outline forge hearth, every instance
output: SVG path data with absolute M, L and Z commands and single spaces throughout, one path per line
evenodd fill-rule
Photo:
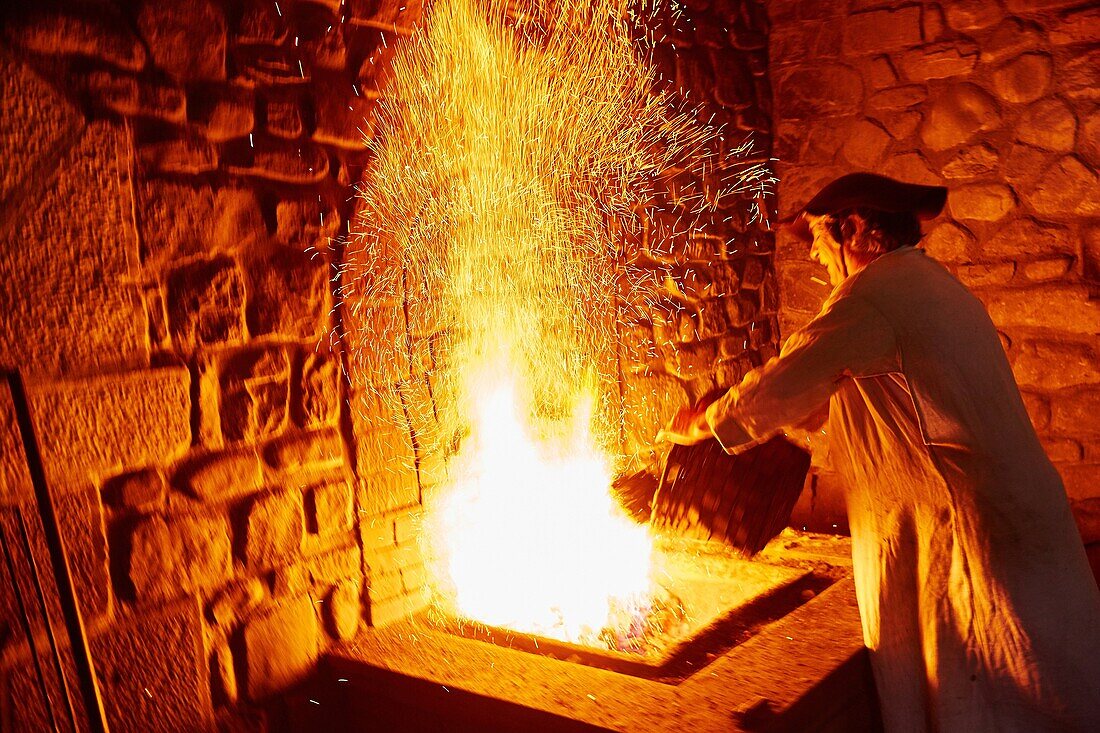
M 787 533 L 770 546 L 758 561 L 746 562 L 713 545 L 681 546 L 680 561 L 692 560 L 696 570 L 677 579 L 684 606 L 699 609 L 691 625 L 656 641 L 645 653 L 604 651 L 483 627 L 475 635 L 417 618 L 372 630 L 328 656 L 304 707 L 303 726 L 325 724 L 338 729 L 380 731 L 479 730 L 617 731 L 710 730 L 872 730 L 873 697 L 842 540 Z
M 785 615 L 833 583 L 834 577 L 806 569 L 730 558 L 723 553 L 704 554 L 707 548 L 697 543 L 680 543 L 675 549 L 669 547 L 661 554 L 662 580 L 649 613 L 638 619 L 636 632 L 617 639 L 608 633 L 601 637 L 602 646 L 582 645 L 454 618 L 433 619 L 430 613 L 420 618 L 428 627 L 508 648 L 663 682 L 677 682 L 696 672 L 730 648 L 752 637 L 761 627 Z

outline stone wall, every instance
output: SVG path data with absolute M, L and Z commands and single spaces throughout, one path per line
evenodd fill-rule
M 719 174 L 694 172 L 678 178 L 671 189 L 658 197 L 655 215 L 647 221 L 641 241 L 625 246 L 623 294 L 619 299 L 620 356 L 623 414 L 623 453 L 644 466 L 658 463 L 652 439 L 680 407 L 717 388 L 737 385 L 743 375 L 778 352 L 778 293 L 774 267 L 774 238 L 761 218 L 752 216 L 753 204 L 766 211 L 771 199 L 750 191 L 725 199 L 717 210 L 701 216 L 686 202 L 698 192 L 717 189 Z M 683 4 L 664 4 L 649 32 L 656 41 L 654 51 L 659 86 L 696 108 L 699 121 L 721 128 L 721 141 L 730 148 L 751 141 L 751 149 L 742 159 L 742 166 L 757 163 L 770 167 L 772 98 L 767 61 L 767 20 L 762 3 L 752 0 L 697 0 Z
M 1100 137 L 1096 70 L 1100 64 L 1100 13 L 1094 4 L 1053 0 L 886 2 L 879 0 L 804 2 L 773 0 L 767 6 L 773 26 L 769 47 L 775 98 L 780 214 L 785 215 L 799 208 L 825 181 L 850 171 L 869 170 L 916 182 L 949 186 L 948 209 L 926 229 L 925 250 L 944 263 L 985 303 L 998 327 L 1043 445 L 1062 475 L 1090 554 L 1100 563 L 1100 281 L 1100 199 L 1097 195 Z M 805 244 L 779 236 L 777 260 L 781 278 L 781 324 L 784 335 L 811 317 L 828 291 L 826 274 L 808 262 Z M 818 476 L 818 523 L 844 521 L 833 477 Z
M 248 706 L 282 692 L 301 680 L 327 645 L 355 634 L 372 600 L 357 518 L 365 505 L 355 467 L 355 438 L 345 413 L 340 351 L 330 347 L 330 334 L 340 321 L 330 281 L 340 254 L 332 239 L 347 230 L 350 189 L 367 161 L 362 142 L 381 49 L 405 33 L 403 3 L 107 1 L 33 3 L 5 10 L 0 48 L 0 152 L 5 160 L 0 191 L 0 367 L 21 370 L 28 380 L 35 429 L 63 529 L 112 730 L 194 730 L 210 728 L 217 719 L 264 717 Z M 0 666 L 4 730 L 41 730 L 48 722 L 16 595 L 24 597 L 57 715 L 64 717 L 22 531 L 24 523 L 57 629 L 64 633 L 7 388 L 3 391 L 0 514 L 17 576 L 0 570 Z
M 424 606 L 426 577 L 415 540 L 422 490 L 438 481 L 440 465 L 417 444 L 418 421 L 431 419 L 431 376 L 437 365 L 428 328 L 401 304 L 374 304 L 361 331 L 332 295 L 355 201 L 351 189 L 369 160 L 363 144 L 386 61 L 420 15 L 420 3 L 391 0 L 79 0 L 4 10 L 0 50 L 0 305 L 0 367 L 20 370 L 28 378 L 33 421 L 66 541 L 112 730 L 194 730 L 214 724 L 264 727 L 265 701 L 295 686 L 329 644 L 354 636 L 362 621 L 380 625 Z M 730 384 L 775 352 L 777 299 L 771 236 L 745 214 L 750 201 L 731 202 L 706 231 L 683 236 L 672 191 L 662 221 L 653 221 L 629 264 L 661 275 L 643 300 L 649 312 L 622 298 L 623 449 L 641 464 L 653 460 L 652 436 L 679 405 L 718 384 Z M 658 21 L 660 83 L 679 86 L 737 141 L 753 133 L 759 160 L 770 155 L 770 94 L 766 72 L 766 19 L 757 0 L 695 2 Z M 37 731 L 49 723 L 17 599 L 36 598 L 32 556 L 40 571 L 51 619 L 60 617 L 10 396 L 0 389 L 0 519 L 13 554 L 14 577 L 0 567 L 0 728 Z M 366 392 L 340 376 L 349 372 L 342 339 L 354 331 L 352 347 L 397 329 L 408 339 L 407 359 L 375 364 L 370 380 L 397 395 L 401 416 L 358 398 Z M 51 696 L 60 699 L 40 608 L 26 609 Z M 20 539 L 26 525 L 30 558 Z

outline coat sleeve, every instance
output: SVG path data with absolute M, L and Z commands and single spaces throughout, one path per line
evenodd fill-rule
M 829 300 L 816 318 L 787 339 L 779 356 L 746 375 L 740 384 L 707 408 L 706 419 L 716 437 L 728 452 L 737 452 L 769 438 L 782 429 L 799 424 L 814 412 L 824 407 L 843 379 L 897 371 L 900 367 L 895 332 L 881 312 L 866 300 L 855 296 L 843 295 Z

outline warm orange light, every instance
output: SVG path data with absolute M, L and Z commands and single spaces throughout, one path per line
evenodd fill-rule
M 479 405 L 468 449 L 454 462 L 455 480 L 432 513 L 428 528 L 441 561 L 442 585 L 450 594 L 460 615 L 487 623 L 577 642 L 598 643 L 599 634 L 625 609 L 645 609 L 649 598 L 651 541 L 646 529 L 628 519 L 609 493 L 610 475 L 608 460 L 596 451 L 588 426 L 588 409 L 573 416 L 569 432 L 555 441 L 537 441 L 523 418 L 511 381 L 486 380 L 479 385 Z
M 461 616 L 591 644 L 615 617 L 630 625 L 630 608 L 645 604 L 650 591 L 650 537 L 618 510 L 610 492 L 610 460 L 619 442 L 616 292 L 624 274 L 623 230 L 637 232 L 661 175 L 683 173 L 689 160 L 706 170 L 709 185 L 681 191 L 679 206 L 696 211 L 716 207 L 724 195 L 763 184 L 766 168 L 742 165 L 731 178 L 715 172 L 745 152 L 653 90 L 654 77 L 632 36 L 624 0 L 435 0 L 423 24 L 398 52 L 375 119 L 371 167 L 360 189 L 361 218 L 346 251 L 345 297 L 362 303 L 403 303 L 411 331 L 432 332 L 438 364 L 430 379 L 439 429 L 416 435 L 422 453 L 452 452 L 449 485 L 429 487 L 423 538 L 435 560 L 437 603 Z M 374 359 L 388 344 L 371 343 Z

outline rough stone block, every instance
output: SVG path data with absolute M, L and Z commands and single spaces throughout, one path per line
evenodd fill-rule
M 1052 79 L 1053 63 L 1048 55 L 1041 53 L 1025 53 L 993 72 L 991 78 L 995 94 L 1003 100 L 1014 103 L 1025 103 L 1037 100 L 1048 91 Z
M 1023 273 L 1026 278 L 1035 282 L 1055 280 L 1060 280 L 1069 275 L 1074 262 L 1074 257 L 1068 256 L 1048 258 L 1037 260 L 1027 263 L 1023 267 Z
M 328 587 L 346 580 L 360 577 L 362 562 L 361 552 L 357 546 L 353 545 L 348 547 L 342 547 L 312 556 L 302 563 L 305 568 L 307 577 L 314 588 L 321 587 Z
M 1058 152 L 1067 152 L 1073 149 L 1077 130 L 1077 119 L 1072 109 L 1064 102 L 1055 98 L 1038 101 L 1026 109 L 1016 123 L 1016 139 L 1023 143 Z
M 1067 494 L 1073 503 L 1093 499 L 1100 498 L 1100 464 L 1089 463 L 1087 464 L 1062 464 L 1057 467 L 1064 482 Z
M 1082 118 L 1078 147 L 1080 153 L 1094 168 L 1100 165 L 1100 110 L 1094 110 Z
M 245 539 L 245 556 L 249 565 L 256 568 L 267 568 L 284 563 L 300 555 L 305 529 L 305 521 L 302 495 L 297 489 L 259 497 L 254 501 L 249 511 Z
M 8 304 L 0 331 L 0 366 L 17 366 L 25 372 L 73 373 L 148 364 L 147 323 L 139 290 L 133 283 L 138 263 L 137 241 L 132 222 L 133 203 L 130 182 L 132 147 L 127 129 L 104 122 L 88 125 L 77 144 L 57 162 L 57 177 L 35 195 L 34 206 L 27 208 L 0 241 L 0 300 Z
M 280 241 L 304 252 L 311 246 L 323 248 L 327 245 L 329 239 L 337 235 L 341 224 L 341 219 L 335 203 L 320 196 L 296 199 L 285 199 L 278 202 L 276 209 L 277 235 Z
M 997 151 L 987 144 L 983 144 L 964 148 L 951 158 L 943 167 L 943 175 L 948 178 L 962 179 L 983 176 L 993 173 L 999 164 L 999 157 Z
M 330 594 L 325 608 L 328 625 L 331 634 L 337 639 L 343 641 L 348 641 L 353 638 L 358 630 L 363 614 L 361 603 L 361 585 L 356 581 L 349 580 L 336 585 Z
M 1079 4 L 1074 0 L 1007 0 L 1006 4 L 1008 9 L 1014 12 L 1032 13 L 1044 10 Z
M 143 731 L 168 733 L 172 731 L 208 729 L 214 723 L 207 666 L 203 651 L 202 625 L 198 604 L 191 600 L 156 611 L 132 616 L 92 639 L 92 649 L 97 672 L 104 684 L 103 693 L 108 705 L 111 731 Z
M 83 485 L 51 492 L 79 606 L 86 622 L 94 622 L 110 612 L 112 603 L 103 512 L 98 492 L 94 487 Z M 61 613 L 50 571 L 50 556 L 36 503 L 28 503 L 21 506 L 22 524 L 11 509 L 0 514 L 0 523 L 9 543 L 17 542 L 25 525 L 36 571 L 48 600 L 50 617 L 55 623 Z M 13 555 L 16 578 L 6 579 L 7 569 L 0 576 L 6 586 L 0 590 L 0 632 L 9 625 L 19 641 L 23 639 L 22 629 L 17 630 L 15 619 L 21 616 L 9 592 L 13 587 L 20 592 L 26 602 L 34 605 L 29 611 L 32 628 L 39 634 L 42 630 L 40 608 L 35 600 L 37 591 L 30 563 L 20 543 L 8 546 Z
M 844 35 L 845 46 L 855 52 L 860 53 L 890 50 L 919 44 L 922 40 L 921 23 L 921 8 L 916 4 L 895 10 L 877 10 L 853 14 L 847 19 Z
M 175 480 L 181 488 L 197 498 L 212 503 L 253 493 L 263 485 L 263 473 L 258 454 L 253 449 L 242 449 L 229 452 L 201 455 L 190 461 L 180 469 Z
M 113 479 L 104 487 L 103 493 L 107 502 L 119 507 L 142 512 L 149 512 L 164 507 L 168 486 L 163 474 L 158 469 L 145 469 L 120 476 Z
M 350 483 L 344 482 L 318 486 L 311 493 L 314 512 L 313 523 L 318 532 L 324 534 L 346 531 L 352 527 L 353 493 Z
M 9 38 L 18 46 L 35 53 L 51 55 L 60 54 L 90 57 L 130 71 L 138 71 L 144 66 L 146 59 L 145 51 L 138 39 L 128 32 L 127 22 L 113 5 L 107 2 L 68 8 L 47 7 L 23 14 L 14 14 L 9 29 Z
M 272 100 L 266 104 L 266 113 L 267 131 L 273 136 L 285 139 L 296 139 L 303 135 L 305 127 L 299 105 L 293 102 Z
M 392 517 L 393 525 L 393 538 L 395 543 L 400 546 L 415 543 L 424 525 L 424 513 L 418 510 L 400 512 Z
M 1100 436 L 1100 421 L 1096 421 L 1096 415 L 1100 414 L 1100 389 L 1088 388 L 1075 391 L 1071 394 L 1060 394 L 1051 398 L 1051 431 L 1058 435 L 1080 438 L 1092 438 Z M 1095 489 L 1100 493 L 1100 482 Z
M 176 3 L 167 3 L 145 0 L 141 4 L 137 14 L 137 25 L 152 54 L 154 64 L 180 80 L 224 80 L 226 76 L 226 21 L 223 11 L 213 3 L 205 0 L 192 0 Z
M 1074 386 L 1100 383 L 1100 359 L 1095 348 L 1087 343 L 1060 340 L 1025 342 L 1019 346 L 1013 365 L 1013 371 L 1020 386 L 1032 386 L 1040 389 L 1057 390 Z
M 1050 28 L 1050 36 L 1051 42 L 1057 44 L 1095 43 L 1100 42 L 1100 9 L 1094 6 L 1086 7 L 1070 10 L 1061 14 L 1058 19 Z
M 953 44 L 939 46 L 921 47 L 902 54 L 899 60 L 899 66 L 909 80 L 919 82 L 934 79 L 940 79 L 969 74 L 974 68 L 978 60 L 978 48 L 972 44 Z
M 900 180 L 927 185 L 939 185 L 943 183 L 941 177 L 934 172 L 927 159 L 920 153 L 912 152 L 888 157 L 881 169 L 882 173 Z
M 718 49 L 711 52 L 710 61 L 714 69 L 720 70 L 715 79 L 716 83 L 712 89 L 717 104 L 731 108 L 741 108 L 756 101 L 756 90 L 751 70 L 746 61 L 744 54 L 730 49 Z M 780 55 L 775 58 L 784 58 Z
M 303 470 L 319 470 L 337 467 L 346 463 L 343 440 L 338 430 L 331 428 L 285 437 L 267 446 L 264 452 L 265 459 L 270 466 L 286 473 L 293 473 Z
M 220 406 L 221 433 L 228 441 L 246 440 L 255 441 L 280 433 L 288 423 L 290 392 L 291 366 L 287 352 L 281 348 L 242 351 L 226 359 L 220 369 L 221 396 Z
M 823 115 L 831 115 L 857 111 L 863 96 L 863 82 L 859 73 L 849 67 L 837 64 L 822 64 L 809 68 L 799 68 L 780 77 L 777 81 L 776 95 L 778 115 L 791 119 L 817 118 Z
M 962 265 L 957 268 L 956 273 L 958 279 L 970 288 L 980 288 L 1007 284 L 1015 274 L 1016 266 L 1014 262 L 999 262 L 986 264 Z
M 190 442 L 190 404 L 188 371 L 181 368 L 164 368 L 70 381 L 28 385 L 28 398 L 46 474 L 51 483 L 60 482 L 66 477 L 81 479 L 88 476 L 118 473 L 127 468 L 171 461 L 187 450 Z
M 1041 433 L 1049 428 L 1050 418 L 1050 409 L 1049 400 L 1044 395 L 1033 392 L 1022 391 L 1021 396 L 1033 426 L 1038 433 Z
M 0 157 L 5 163 L 0 173 L 0 202 L 5 202 L 9 196 L 32 183 L 39 175 L 38 170 L 43 160 L 76 134 L 81 122 L 79 113 L 28 67 L 0 52 Z
M 245 618 L 252 610 L 258 606 L 265 596 L 264 584 L 257 578 L 249 578 L 231 583 L 217 595 L 209 605 L 209 615 L 215 624 L 226 630 L 233 628 L 239 620 Z
M 999 290 L 986 297 L 986 305 L 994 322 L 1000 326 L 1018 326 L 1054 329 L 1073 334 L 1100 334 L 1100 302 L 1090 300 L 1086 287 L 1069 284 L 1051 285 Z
M 125 733 L 171 733 L 212 730 L 214 723 L 206 661 L 203 657 L 202 625 L 197 604 L 192 600 L 167 607 L 117 619 L 103 630 L 91 632 L 90 645 L 110 730 Z M 15 700 L 13 730 L 28 731 L 47 730 L 49 725 L 33 666 L 28 661 L 12 673 L 9 691 Z M 75 680 L 70 654 L 66 648 L 63 652 L 68 679 Z
M 247 691 L 250 700 L 260 700 L 283 691 L 303 680 L 309 674 L 320 653 L 319 626 L 313 604 L 308 596 L 280 601 L 268 614 L 253 619 L 245 626 L 243 634 Z
M 1095 194 L 1100 180 L 1099 176 L 1074 156 L 1064 156 L 1043 174 L 1036 184 L 1023 192 L 1023 197 L 1033 210 L 1040 214 L 1056 215 L 1072 214 L 1090 216 L 1100 215 L 1100 198 Z
M 921 126 L 921 122 L 924 118 L 921 113 L 909 110 L 902 110 L 893 112 L 879 112 L 877 118 L 887 130 L 894 140 L 905 140 Z
M 1069 60 L 1060 68 L 1057 79 L 1058 88 L 1066 95 L 1076 100 L 1096 101 L 1100 99 L 1100 89 L 1095 81 L 1095 70 L 1100 64 L 1100 48 L 1094 48 L 1076 55 Z
M 1064 227 L 1045 225 L 1028 218 L 1013 220 L 980 244 L 983 256 L 1002 258 L 1020 258 L 1052 255 L 1072 252 L 1073 244 L 1070 234 Z
M 144 117 L 179 125 L 186 124 L 186 100 L 183 90 L 176 86 L 144 80 L 140 81 L 135 77 L 106 70 L 96 70 L 77 80 L 78 87 L 93 108 L 128 117 Z
M 869 170 L 875 169 L 880 163 L 888 148 L 891 141 L 890 137 L 881 127 L 867 120 L 863 120 L 855 125 L 851 131 L 851 135 L 843 145 L 841 151 L 846 159 L 858 168 Z
M 955 219 L 966 220 L 995 221 L 1001 219 L 1013 209 L 1016 203 L 1014 194 L 1009 187 L 1001 184 L 986 184 L 982 183 L 959 187 L 952 191 L 948 197 L 948 210 Z
M 338 417 L 340 401 L 338 364 L 335 358 L 322 353 L 313 353 L 308 356 L 302 366 L 301 379 L 299 387 L 300 401 L 296 406 L 299 425 L 303 427 L 319 427 L 330 424 Z
M 1040 439 L 1043 449 L 1050 461 L 1056 464 L 1063 463 L 1077 462 L 1081 460 L 1083 453 L 1082 447 L 1080 443 L 1074 440 L 1045 437 Z
M 214 144 L 197 135 L 188 135 L 179 138 L 142 145 L 138 152 L 143 170 L 170 174 L 197 175 L 218 169 L 218 153 Z
M 363 557 L 367 594 L 372 603 L 383 601 L 418 590 L 423 584 L 416 581 L 424 576 L 422 553 L 414 543 L 399 547 L 367 553 Z M 407 573 L 409 581 L 404 580 Z
M 210 260 L 197 262 L 177 270 L 170 276 L 168 286 L 168 304 L 169 322 L 173 340 L 183 349 L 242 340 L 245 334 L 244 319 L 245 284 L 243 276 L 235 263 L 226 256 Z
M 250 93 L 234 87 L 228 92 L 210 90 L 205 93 L 192 94 L 188 101 L 189 116 L 202 131 L 204 136 L 211 141 L 217 143 L 246 136 L 254 130 L 256 101 Z
M 157 516 L 145 520 L 137 525 L 131 539 L 131 553 L 129 563 L 129 577 L 140 599 L 171 598 L 217 586 L 230 576 L 231 568 L 231 544 L 229 523 L 222 517 L 189 516 L 165 518 Z
M 250 334 L 257 335 L 269 334 L 301 338 L 314 338 L 325 325 L 323 315 L 327 310 L 328 290 L 327 263 L 324 257 L 288 248 L 279 248 L 262 257 L 251 259 L 248 266 L 248 298 L 247 317 Z
M 987 2 L 987 0 L 955 0 L 952 2 L 946 3 L 944 9 L 947 21 L 951 28 L 961 31 L 967 31 L 980 29 L 988 27 L 1001 20 L 1004 16 L 1003 12 L 996 4 Z
M 279 45 L 287 37 L 287 19 L 281 15 L 274 5 L 260 0 L 247 0 L 242 5 L 235 30 L 235 40 L 241 44 Z
M 1094 283 L 1100 283 L 1100 226 L 1092 226 L 1085 229 L 1083 233 L 1083 247 L 1084 271 L 1086 279 Z
M 328 155 L 318 146 L 305 143 L 281 143 L 275 140 L 255 139 L 255 147 L 243 147 L 238 152 L 245 157 L 240 160 L 228 163 L 226 167 L 229 172 L 236 175 L 250 176 L 280 183 L 301 184 L 316 184 L 324 180 L 329 172 L 330 161 Z
M 138 187 L 139 210 L 138 215 L 143 247 L 143 259 L 157 268 L 176 259 L 218 250 L 227 250 L 251 244 L 256 238 L 266 233 L 265 225 L 255 193 L 247 189 L 222 187 L 216 191 L 207 186 L 196 186 L 150 179 Z M 189 216 L 179 216 L 180 211 L 189 211 Z
M 873 89 L 880 89 L 892 86 L 898 83 L 900 77 L 893 63 L 888 55 L 876 56 L 863 64 L 865 78 Z
M 1034 22 L 1023 21 L 1015 17 L 1007 18 L 997 25 L 985 39 L 981 49 L 982 61 L 988 63 L 1002 61 L 1018 54 L 1022 51 L 1043 47 L 1046 43 L 1044 30 Z
M 969 259 L 968 250 L 975 240 L 974 236 L 968 231 L 952 221 L 946 221 L 935 226 L 922 238 L 922 246 L 929 255 L 942 262 L 959 262 Z
M 923 103 L 927 97 L 927 92 L 922 85 L 909 84 L 882 89 L 869 97 L 867 108 L 873 111 L 892 110 L 910 108 Z
M 1001 118 L 998 106 L 992 97 L 974 84 L 962 84 L 949 89 L 941 90 L 932 98 L 930 110 L 921 129 L 921 136 L 926 145 L 934 151 L 944 150 L 966 142 L 978 132 L 994 129 L 999 126 Z

